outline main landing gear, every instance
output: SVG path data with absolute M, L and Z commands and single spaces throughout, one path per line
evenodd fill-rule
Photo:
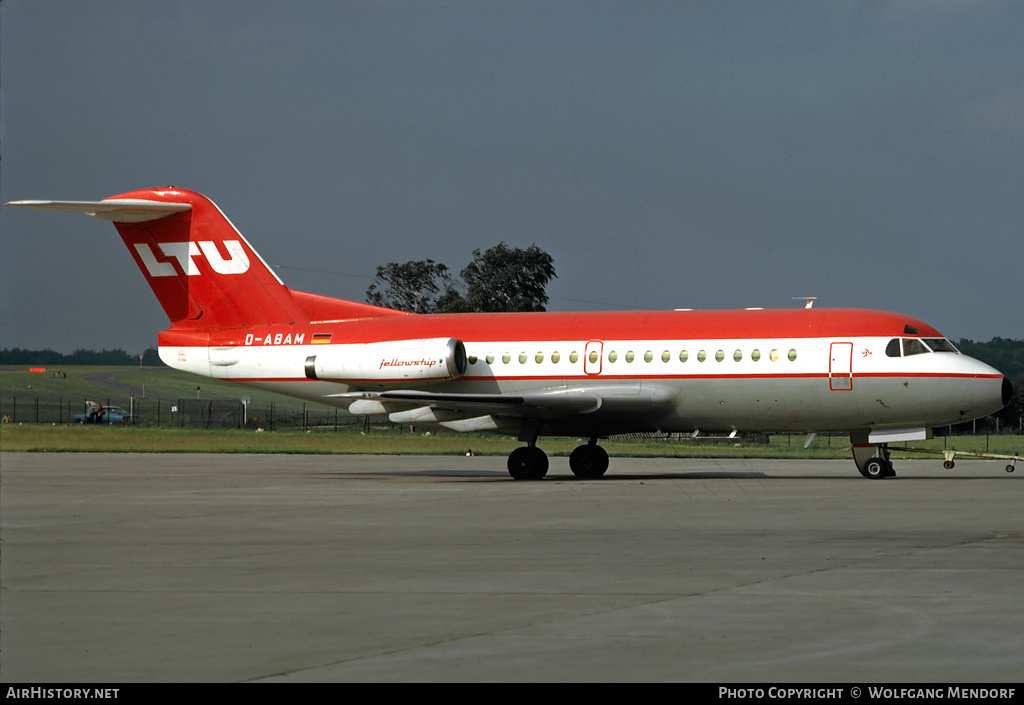
M 549 467 L 548 457 L 544 451 L 534 445 L 516 448 L 508 457 L 508 471 L 515 480 L 540 480 L 546 475 Z
M 864 433 L 851 433 L 851 443 L 854 460 L 862 476 L 871 479 L 881 479 L 895 476 L 887 444 L 872 444 L 868 442 L 868 435 Z
M 527 446 L 518 448 L 511 453 L 508 459 L 508 471 L 515 480 L 539 480 L 546 476 L 549 468 L 549 463 L 547 454 L 535 445 L 536 439 Z M 606 451 L 597 444 L 597 438 L 592 438 L 588 444 L 582 445 L 573 450 L 569 458 L 569 466 L 575 476 L 581 479 L 591 479 L 603 476 L 609 465 L 609 457 Z
M 596 444 L 596 438 L 592 438 L 588 444 L 579 446 L 572 451 L 569 458 L 570 469 L 578 478 L 585 479 L 597 478 L 603 476 L 609 465 L 609 457 L 606 451 Z

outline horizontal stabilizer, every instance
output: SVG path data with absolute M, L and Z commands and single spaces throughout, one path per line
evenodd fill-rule
M 173 203 L 133 199 L 112 199 L 101 201 L 69 201 L 31 200 L 10 202 L 4 205 L 10 206 L 77 213 L 117 223 L 134 223 L 150 221 L 192 209 L 191 203 Z

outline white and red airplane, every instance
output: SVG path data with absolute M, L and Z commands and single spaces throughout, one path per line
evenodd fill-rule
M 507 468 L 515 479 L 540 479 L 548 472 L 548 457 L 536 444 L 542 435 L 589 437 L 568 458 L 572 473 L 585 479 L 604 475 L 610 461 L 596 441 L 609 435 L 640 432 L 850 432 L 855 464 L 865 477 L 882 478 L 893 474 L 887 443 L 930 438 L 932 427 L 983 417 L 1007 405 L 1013 392 L 1010 382 L 994 368 L 959 353 L 935 328 L 905 315 L 859 309 L 830 309 L 417 315 L 288 289 L 213 202 L 195 192 L 171 187 L 132 191 L 100 201 L 19 201 L 7 205 L 81 213 L 112 221 L 170 319 L 171 327 L 159 334 L 159 355 L 168 366 L 208 377 L 237 382 L 341 408 L 358 415 L 379 415 L 397 422 L 465 431 L 514 433 L 525 444 L 510 454 Z

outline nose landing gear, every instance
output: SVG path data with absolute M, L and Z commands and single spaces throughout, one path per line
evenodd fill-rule
M 871 458 L 859 469 L 862 475 L 870 479 L 880 479 L 895 476 L 896 474 L 888 457 L 887 449 L 884 449 L 884 456 L 880 455 Z
M 851 443 L 854 460 L 860 473 L 866 478 L 873 479 L 881 479 L 897 475 L 893 469 L 887 443 L 873 444 L 868 441 L 868 433 L 851 433 Z

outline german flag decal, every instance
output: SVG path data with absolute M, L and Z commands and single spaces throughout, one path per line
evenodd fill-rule
M 312 340 L 312 344 L 330 344 L 332 337 L 332 333 L 319 333 L 313 335 Z

